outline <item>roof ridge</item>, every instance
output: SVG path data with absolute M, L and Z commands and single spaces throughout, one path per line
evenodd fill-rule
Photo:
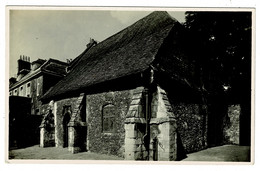
M 173 21 L 177 21 L 176 19 L 172 17 L 165 11 L 153 11 L 153 12 L 144 17 L 130 25 L 120 31 L 119 31 L 116 33 L 110 36 L 104 40 L 99 43 L 100 44 L 107 40 L 107 39 L 111 39 L 110 38 L 115 36 L 123 32 L 128 29 L 129 29 L 138 23 L 144 22 L 146 20 L 151 18 L 155 18 L 154 17 L 156 14 L 158 18 L 158 14 L 164 14 L 164 16 L 169 18 L 173 20 Z
M 139 20 L 135 22 L 129 26 L 118 32 L 110 36 L 104 40 L 99 43 L 94 47 L 88 51 L 87 52 L 91 51 L 91 50 L 99 48 L 104 46 L 105 43 L 105 45 L 109 44 L 108 41 L 125 32 L 126 33 L 119 37 L 120 40 L 114 41 L 115 42 L 113 45 L 119 44 L 116 42 L 118 42 L 124 38 L 122 37 L 131 37 L 124 35 L 130 32 L 133 32 L 133 28 L 137 30 L 137 33 L 139 30 L 143 30 L 145 29 L 140 29 L 140 27 L 136 28 L 137 25 L 141 25 L 145 27 L 147 26 L 147 20 L 154 20 L 159 22 L 160 23 L 164 23 L 166 19 L 169 23 L 167 23 L 167 25 L 170 24 L 177 22 L 179 22 L 178 21 L 169 15 L 168 12 L 164 11 L 153 11 L 153 12 L 144 17 Z M 81 57 L 78 62 L 82 60 L 86 60 L 90 58 L 91 58 L 91 54 L 88 58 L 84 59 Z M 131 42 L 136 36 L 136 34 L 132 36 L 132 38 L 127 42 Z M 146 35 L 145 37 L 149 36 L 155 32 L 151 31 L 151 33 Z M 123 43 L 121 41 L 121 46 L 123 46 Z M 84 52 L 82 56 L 86 55 L 85 54 Z M 151 23 L 155 25 L 155 22 Z M 125 43 L 124 46 L 127 44 L 129 43 Z M 113 48 L 109 50 L 112 51 Z M 164 20 L 161 18 L 164 17 Z M 156 31 L 160 31 L 160 29 Z M 124 42 L 126 42 L 125 40 Z
M 116 79 L 125 76 L 142 72 L 148 68 L 153 61 L 155 56 L 163 42 L 177 21 L 172 18 L 166 11 L 155 11 L 122 30 L 102 41 L 85 53 L 83 55 L 74 68 L 60 81 L 51 89 L 43 95 L 42 100 L 46 100 L 52 97 L 61 95 L 69 92 L 76 91 L 85 87 L 95 84 Z

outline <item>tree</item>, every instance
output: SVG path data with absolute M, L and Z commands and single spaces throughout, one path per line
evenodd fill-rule
M 208 124 L 213 124 L 212 130 L 221 134 L 221 123 L 223 119 L 224 107 L 229 103 L 237 103 L 242 105 L 242 116 L 239 116 L 241 120 L 247 120 L 241 125 L 241 129 L 246 131 L 241 132 L 246 136 L 246 145 L 250 140 L 250 118 L 251 112 L 250 108 L 251 100 L 251 50 L 252 46 L 251 42 L 252 30 L 252 12 L 186 12 L 186 21 L 184 25 L 188 34 L 187 35 L 188 45 L 189 49 L 188 54 L 193 60 L 194 58 L 196 68 L 194 81 L 201 90 L 204 103 L 211 107 L 209 113 L 214 116 L 214 120 Z
M 251 86 L 251 13 L 249 12 L 186 12 L 186 19 L 185 26 L 188 32 L 189 47 L 193 47 L 189 55 L 194 57 L 196 59 L 197 73 L 200 78 L 200 85 L 204 88 L 212 95 L 220 94 L 228 91 L 234 93 L 238 91 L 240 95 L 236 97 L 242 100 L 245 95 L 244 92 L 249 90 Z

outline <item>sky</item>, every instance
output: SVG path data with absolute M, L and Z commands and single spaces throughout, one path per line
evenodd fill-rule
M 9 61 L 10 68 L 9 77 L 16 77 L 17 73 L 17 61 L 20 57 L 20 55 L 29 56 L 31 62 L 37 60 L 38 58 L 45 59 L 54 58 L 62 61 L 66 61 L 66 59 L 73 59 L 85 50 L 87 44 L 90 38 L 92 38 L 100 42 L 118 32 L 142 18 L 143 18 L 153 11 L 121 11 L 79 10 L 10 10 L 9 29 Z M 185 16 L 184 12 L 174 12 L 170 11 L 169 14 L 180 22 L 185 22 Z

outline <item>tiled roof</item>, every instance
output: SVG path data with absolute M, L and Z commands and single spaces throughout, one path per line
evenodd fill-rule
M 158 52 L 159 49 L 173 27 L 178 22 L 174 19 L 166 12 L 154 12 L 114 35 L 101 42 L 87 51 L 79 60 L 77 64 L 70 73 L 47 92 L 41 99 L 49 99 L 55 96 L 57 96 L 82 89 L 100 83 L 112 80 L 126 76 L 142 72 L 149 68 Z

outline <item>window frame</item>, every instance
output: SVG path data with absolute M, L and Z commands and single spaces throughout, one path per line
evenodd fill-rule
M 24 92 L 23 86 L 24 85 L 20 86 L 19 90 L 20 88 L 19 92 L 19 96 L 24 96 Z
M 102 128 L 102 133 L 109 134 L 111 134 L 115 132 L 115 119 L 116 121 L 115 112 L 115 105 L 111 104 L 107 104 L 102 106 L 102 126 L 101 124 Z M 109 114 L 107 114 L 105 113 L 107 108 L 110 108 L 108 112 L 110 112 Z M 111 107 L 113 112 L 111 115 L 111 113 Z M 111 120 L 112 122 L 112 129 L 111 126 Z M 104 125 L 107 123 L 107 126 Z M 107 120 L 106 122 L 104 121 Z
M 16 89 L 18 88 L 14 89 L 14 91 L 13 95 L 16 96 L 18 95 L 18 90 Z

